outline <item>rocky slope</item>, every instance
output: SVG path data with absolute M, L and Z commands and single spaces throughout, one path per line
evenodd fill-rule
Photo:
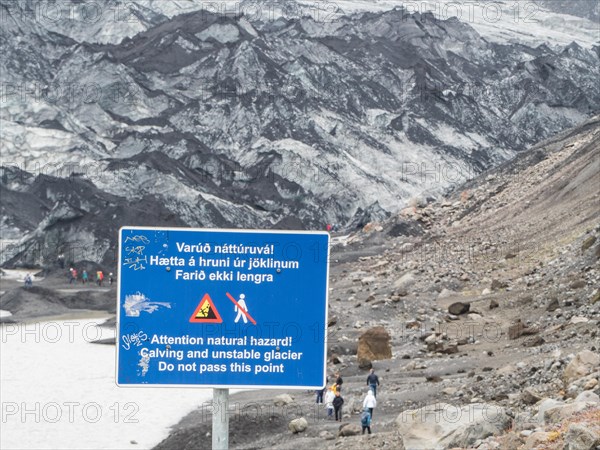
M 121 224 L 165 226 L 322 228 L 327 222 L 350 228 L 390 216 L 423 191 L 434 195 L 500 163 L 539 140 L 578 123 L 599 110 L 598 49 L 574 44 L 559 48 L 494 43 L 481 36 L 470 24 L 451 18 L 442 20 L 429 13 L 411 13 L 399 9 L 374 13 L 356 13 L 328 23 L 309 17 L 252 22 L 243 16 L 228 17 L 201 10 L 173 16 L 140 6 L 134 11 L 138 21 L 117 22 L 119 26 L 139 26 L 119 42 L 100 40 L 104 27 L 62 27 L 28 14 L 19 14 L 2 1 L 3 26 L 0 35 L 5 57 L 1 63 L 5 85 L 0 110 L 2 121 L 2 262 L 11 265 L 49 265 L 61 251 L 75 260 L 88 260 L 112 266 L 115 231 Z M 116 33 L 124 32 L 113 23 L 105 25 Z
M 600 431 L 597 427 L 600 404 L 599 389 L 600 237 L 599 182 L 600 164 L 600 117 L 540 144 L 527 153 L 463 185 L 440 202 L 419 202 L 383 223 L 372 223 L 356 234 L 343 238 L 333 252 L 330 304 L 329 371 L 342 371 L 347 412 L 343 426 L 325 420 L 322 406 L 314 405 L 313 393 L 291 393 L 293 398 L 277 397 L 266 391 L 254 391 L 234 396 L 231 423 L 232 448 L 332 448 L 400 448 L 559 449 L 593 449 L 600 444 Z M 210 431 L 210 409 L 205 405 L 178 426 L 157 449 L 202 448 Z M 368 363 L 372 364 L 381 378 L 372 436 L 354 436 L 365 387 Z M 372 327 L 383 327 L 390 335 L 392 358 L 363 361 L 357 355 L 357 339 Z M 302 416 L 307 420 L 306 429 L 293 433 L 286 427 L 293 418 Z M 398 235 L 397 230 L 413 230 L 412 236 Z

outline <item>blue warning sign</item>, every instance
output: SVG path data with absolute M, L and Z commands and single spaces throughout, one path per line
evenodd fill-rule
M 190 385 L 203 387 L 316 389 L 325 386 L 329 234 L 324 232 L 271 231 L 125 227 L 120 230 L 117 320 L 117 385 L 179 386 Z

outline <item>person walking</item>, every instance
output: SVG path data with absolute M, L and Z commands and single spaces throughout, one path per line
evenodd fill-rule
M 335 420 L 341 422 L 342 420 L 342 406 L 344 402 L 344 400 L 341 396 L 341 394 L 338 390 L 335 395 L 335 397 L 332 402 L 334 408 L 335 416 Z
M 333 388 L 329 388 L 326 392 L 324 402 L 325 400 L 325 404 L 327 411 L 327 417 L 328 421 L 333 419 L 333 415 L 334 409 L 333 402 L 335 398 L 335 395 L 333 391 Z
M 316 403 L 319 404 L 323 404 L 323 398 L 326 387 L 322 387 L 324 388 L 315 391 L 316 393 Z
M 70 268 L 70 277 L 69 284 L 76 283 L 77 281 L 77 270 L 74 268 Z
M 337 392 L 341 392 L 342 388 L 343 380 L 339 372 L 337 372 L 335 373 L 336 379 L 336 386 L 337 384 L 336 390 Z
M 360 418 L 361 420 L 362 434 L 364 434 L 366 429 L 368 432 L 368 434 L 371 434 L 371 426 L 370 428 L 371 422 L 371 415 L 367 409 L 365 408 L 361 414 Z
M 86 270 L 83 270 L 82 273 L 82 284 L 86 284 L 88 282 L 89 278 L 88 274 Z
M 373 394 L 376 398 L 377 392 L 377 387 L 380 385 L 378 377 L 374 372 L 374 370 L 372 367 L 369 374 L 367 378 L 367 384 L 373 392 Z
M 363 409 L 367 409 L 369 412 L 372 419 L 373 416 L 373 411 L 377 404 L 377 401 L 374 395 L 372 390 L 369 389 L 368 393 L 363 401 Z

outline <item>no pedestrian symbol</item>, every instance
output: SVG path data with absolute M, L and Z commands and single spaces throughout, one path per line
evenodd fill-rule
M 315 232 L 124 227 L 120 230 L 119 247 L 117 358 L 117 384 L 121 386 L 135 385 L 152 386 L 196 386 L 226 388 L 264 388 L 319 389 L 325 385 L 329 239 L 329 232 Z

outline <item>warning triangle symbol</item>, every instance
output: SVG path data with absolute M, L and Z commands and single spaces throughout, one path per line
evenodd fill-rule
M 194 323 L 222 323 L 223 321 L 210 296 L 206 293 L 201 300 L 198 305 L 191 317 L 190 316 L 189 322 Z

